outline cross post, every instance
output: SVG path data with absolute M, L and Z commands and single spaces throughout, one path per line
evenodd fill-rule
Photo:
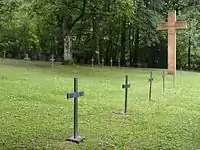
M 4 48 L 4 56 L 3 56 L 5 60 L 6 56 L 6 50 Z
M 24 61 L 26 61 L 27 63 L 27 70 L 28 68 L 28 61 L 30 60 L 29 55 L 27 54 L 25 54 Z
M 120 69 L 120 59 L 118 59 L 118 65 Z
M 3 53 L 2 62 L 6 57 L 6 50 L 4 49 Z
M 54 55 L 51 55 L 50 61 L 52 62 L 52 68 L 54 68 L 54 64 L 55 58 L 54 60 Z
M 149 102 L 151 99 L 152 91 L 152 87 L 153 75 L 152 70 L 150 73 L 149 81 L 150 85 L 149 92 Z
M 92 68 L 94 65 L 94 60 L 93 56 L 91 60 L 92 64 Z
M 125 105 L 124 114 L 128 113 L 127 112 L 127 107 L 128 93 L 128 88 L 130 88 L 130 84 L 128 84 L 128 77 L 126 74 L 125 79 L 125 84 L 122 85 L 122 88 L 125 89 Z
M 102 69 L 104 66 L 104 59 L 102 59 Z
M 72 93 L 67 93 L 67 99 L 74 98 L 74 134 L 73 136 L 66 139 L 68 141 L 74 142 L 77 143 L 83 142 L 85 139 L 85 137 L 82 137 L 78 135 L 78 97 L 84 96 L 84 92 L 82 91 L 83 92 L 78 92 L 78 78 L 74 78 L 74 92 Z
M 113 62 L 112 57 L 111 56 L 110 63 L 110 64 L 112 68 L 112 64 Z
M 163 85 L 163 92 L 165 92 L 165 73 L 164 69 L 162 73 Z
M 26 61 L 30 60 L 29 55 L 27 54 L 25 54 L 24 60 Z
M 187 23 L 182 21 L 177 22 L 176 19 L 176 11 L 169 11 L 168 14 L 168 23 L 162 24 L 158 24 L 157 30 L 168 30 L 168 74 L 171 75 L 175 75 L 176 73 L 176 30 L 187 29 Z
M 173 75 L 173 89 L 175 89 L 175 75 Z

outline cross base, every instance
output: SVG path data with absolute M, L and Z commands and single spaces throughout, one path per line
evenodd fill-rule
M 74 136 L 67 138 L 66 141 L 74 142 L 75 143 L 79 144 L 79 143 L 84 141 L 85 139 L 85 137 L 77 136 L 75 139 Z
M 130 116 L 131 114 L 127 112 L 126 113 L 123 111 L 118 111 L 120 112 L 116 112 L 116 114 L 126 116 Z

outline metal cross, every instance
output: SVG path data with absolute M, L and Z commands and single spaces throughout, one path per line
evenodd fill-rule
M 25 54 L 25 58 L 24 59 L 27 63 L 26 62 L 27 67 L 26 65 L 27 69 L 28 69 L 28 62 L 30 59 L 28 54 Z
M 125 84 L 121 85 L 123 86 L 121 87 L 125 89 L 125 105 L 124 114 L 128 113 L 127 112 L 127 100 L 128 92 L 128 88 L 130 88 L 130 84 L 128 84 L 128 77 L 126 74 L 125 79 Z
M 24 60 L 26 61 L 30 60 L 29 55 L 27 54 L 25 54 L 25 56 Z
M 163 92 L 165 92 L 165 73 L 164 69 L 162 73 L 163 85 Z
M 173 87 L 175 90 L 175 75 L 173 75 Z
M 2 62 L 6 57 L 6 50 L 4 49 L 3 53 Z
M 102 59 L 102 69 L 104 66 L 104 59 Z
M 118 59 L 118 65 L 120 69 L 120 59 Z
M 94 65 L 94 60 L 93 56 L 91 60 L 92 64 L 92 68 Z
M 52 62 L 52 68 L 54 68 L 54 64 L 55 58 L 54 60 L 54 55 L 51 55 L 50 61 Z
M 149 80 L 150 84 L 149 95 L 149 102 L 151 99 L 152 91 L 152 87 L 153 75 L 151 70 Z
M 85 137 L 82 137 L 78 135 L 78 97 L 84 96 L 84 92 L 82 91 L 83 92 L 78 92 L 78 78 L 74 78 L 74 92 L 72 93 L 67 93 L 67 99 L 74 98 L 74 135 L 72 137 L 65 139 L 68 141 L 74 142 L 77 143 L 83 142 L 85 139 Z
M 110 63 L 110 64 L 112 68 L 112 64 L 113 62 L 112 57 L 111 56 Z

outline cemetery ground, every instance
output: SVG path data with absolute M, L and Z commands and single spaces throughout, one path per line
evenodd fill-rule
M 200 84 L 199 86 L 200 77 L 199 73 L 185 72 L 177 72 L 176 83 L 175 89 L 173 89 L 173 80 L 172 76 L 166 76 L 166 89 L 164 94 L 162 91 L 162 81 L 161 70 L 157 69 L 145 69 L 108 67 L 102 68 L 98 67 L 76 66 L 63 66 L 56 64 L 52 70 L 50 62 L 30 62 L 26 65 L 23 61 L 11 60 L 4 60 L 0 65 L 0 144 L 0 149 L 64 149 L 68 150 L 83 149 L 118 149 L 122 150 L 145 149 L 200 149 L 200 126 Z M 86 141 L 79 144 L 64 141 L 66 138 L 73 135 L 73 99 L 66 100 L 66 92 L 73 92 L 73 82 L 74 74 L 79 78 L 79 91 L 84 91 L 85 95 L 79 98 L 79 136 L 86 136 Z M 124 89 L 122 89 L 125 74 L 128 75 L 131 86 L 128 90 L 128 115 L 117 114 L 124 110 Z M 150 71 L 153 71 L 152 100 L 148 101 L 149 83 L 148 79 Z

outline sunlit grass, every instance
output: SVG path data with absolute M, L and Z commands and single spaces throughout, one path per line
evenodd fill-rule
M 200 127 L 199 129 L 200 121 L 200 84 L 199 86 L 200 77 L 198 73 L 182 72 L 177 72 L 176 83 L 175 89 L 173 89 L 173 81 L 171 76 L 166 76 L 166 92 L 162 93 L 162 81 L 161 70 L 153 69 L 153 75 L 154 79 L 153 84 L 152 101 L 148 101 L 149 84 L 148 80 L 151 69 L 135 69 L 127 68 L 120 69 L 115 67 L 111 68 L 97 68 L 74 66 L 60 66 L 58 63 L 53 70 L 50 62 L 31 62 L 27 65 L 22 61 L 16 61 L 6 60 L 0 63 L 0 129 L 0 149 L 6 150 L 7 149 L 66 149 L 70 150 L 79 149 L 131 149 L 181 149 L 200 149 Z M 66 93 L 73 91 L 73 77 L 79 77 L 79 90 L 84 91 L 86 95 L 79 99 L 79 134 L 86 137 L 86 141 L 79 145 L 66 142 L 65 139 L 73 134 L 73 100 L 66 100 Z M 128 110 L 129 116 L 120 115 L 116 113 L 123 111 L 124 107 L 124 89 L 120 88 L 124 81 L 124 75 L 128 74 L 131 86 L 128 95 Z

